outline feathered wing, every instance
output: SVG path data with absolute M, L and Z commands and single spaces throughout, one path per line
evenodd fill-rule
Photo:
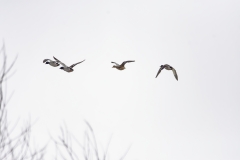
M 56 61 L 57 62 L 61 64 L 62 66 L 67 67 L 66 65 L 59 60 L 53 56 L 53 57 Z
M 134 60 L 131 60 L 127 61 L 122 62 L 121 66 L 122 64 L 124 66 L 126 63 L 135 62 Z
M 176 71 L 173 67 L 172 69 L 173 73 L 176 79 L 177 80 L 178 80 L 178 76 Z
M 119 65 L 119 64 L 115 62 L 110 62 L 116 64 L 118 67 Z
M 164 67 L 160 67 L 155 78 L 157 78 L 161 71 Z
M 72 68 L 78 64 L 79 64 L 85 61 L 85 60 L 82 61 L 71 65 L 70 68 Z
M 43 62 L 44 63 L 48 61 L 52 61 L 49 59 L 44 59 Z

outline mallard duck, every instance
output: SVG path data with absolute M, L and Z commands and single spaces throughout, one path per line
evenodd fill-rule
M 176 70 L 171 66 L 167 64 L 163 65 L 161 65 L 159 70 L 158 71 L 158 72 L 155 78 L 157 78 L 157 77 L 163 69 L 169 70 L 173 70 L 172 71 L 176 79 L 177 80 L 178 80 L 178 76 Z
M 127 63 L 132 62 L 136 62 L 134 61 L 131 60 L 127 61 L 122 62 L 122 64 L 120 65 L 115 62 L 110 62 L 116 64 L 111 68 L 115 68 L 119 70 L 124 70 L 125 68 L 124 64 L 125 65 Z
M 63 63 L 59 60 L 57 58 L 53 57 L 56 61 L 62 65 L 63 66 L 59 68 L 67 72 L 73 72 L 74 71 L 73 68 L 75 66 L 78 64 L 79 64 L 85 61 L 84 59 L 83 61 L 70 65 L 72 66 L 68 66 Z
M 49 59 L 45 59 L 44 58 L 43 63 L 48 64 L 54 67 L 60 66 L 58 65 L 60 64 L 55 61 Z

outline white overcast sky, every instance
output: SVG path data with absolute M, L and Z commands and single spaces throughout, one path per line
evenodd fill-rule
M 112 159 L 119 157 L 132 144 L 126 160 L 203 160 L 240 160 L 240 9 L 240 0 L 106 0 L 0 0 L 0 45 L 4 41 L 9 59 L 9 64 L 17 54 L 18 58 L 15 68 L 16 73 L 8 82 L 8 93 L 15 92 L 9 105 L 9 116 L 12 123 L 18 118 L 25 121 L 30 117 L 32 121 L 38 120 L 32 131 L 36 142 L 47 140 L 48 132 L 54 135 L 60 133 L 59 126 L 66 123 L 70 131 L 81 141 L 81 134 L 85 128 L 83 120 L 87 119 L 95 130 L 98 139 L 104 147 L 113 134 L 109 152 Z M 48 58 L 52 59 L 52 55 L 69 65 L 84 59 L 87 60 L 74 68 L 75 72 L 69 73 L 42 63 L 43 59 Z M 180 81 L 176 81 L 171 71 L 163 70 L 156 80 L 155 76 L 161 64 L 171 64 L 177 71 Z M 111 60 L 120 63 L 125 60 L 135 60 L 135 63 L 126 64 L 126 70 L 118 71 L 112 67 Z

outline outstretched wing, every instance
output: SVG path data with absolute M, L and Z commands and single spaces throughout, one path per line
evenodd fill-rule
M 178 80 L 178 76 L 176 71 L 173 67 L 172 69 L 173 73 L 176 79 L 177 80 Z
M 59 60 L 53 56 L 53 57 L 56 61 L 57 62 L 61 64 L 62 66 L 67 67 L 66 65 Z
M 164 68 L 162 65 L 159 69 L 155 78 L 158 78 L 156 77 L 160 74 L 161 70 L 165 69 Z
M 48 61 L 52 61 L 49 59 L 44 59 L 43 62 L 44 63 Z
M 124 66 L 126 63 L 135 62 L 134 60 L 128 60 L 130 61 L 125 61 L 120 65 Z
M 78 64 L 79 64 L 85 61 L 85 60 L 82 61 L 71 65 L 70 68 L 72 68 Z
M 116 64 L 118 67 L 119 65 L 119 64 L 115 62 L 110 62 Z

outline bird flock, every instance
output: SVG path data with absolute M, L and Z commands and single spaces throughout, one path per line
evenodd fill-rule
M 43 60 L 43 63 L 48 64 L 53 67 L 56 67 L 60 65 L 62 66 L 59 68 L 67 72 L 72 72 L 75 70 L 72 68 L 79 64 L 85 61 L 85 60 L 75 63 L 70 66 L 68 66 L 53 56 L 54 60 L 46 59 Z M 159 69 L 155 78 L 157 78 L 159 74 L 160 74 L 163 69 L 170 70 L 172 70 L 173 74 L 176 79 L 177 80 L 178 80 L 178 76 L 176 70 L 171 66 L 167 64 L 163 65 L 161 65 Z M 125 66 L 126 63 L 135 62 L 134 60 L 123 61 L 119 66 L 119 64 L 115 62 L 110 62 L 116 64 L 111 68 L 115 68 L 119 70 L 122 70 L 126 69 Z

